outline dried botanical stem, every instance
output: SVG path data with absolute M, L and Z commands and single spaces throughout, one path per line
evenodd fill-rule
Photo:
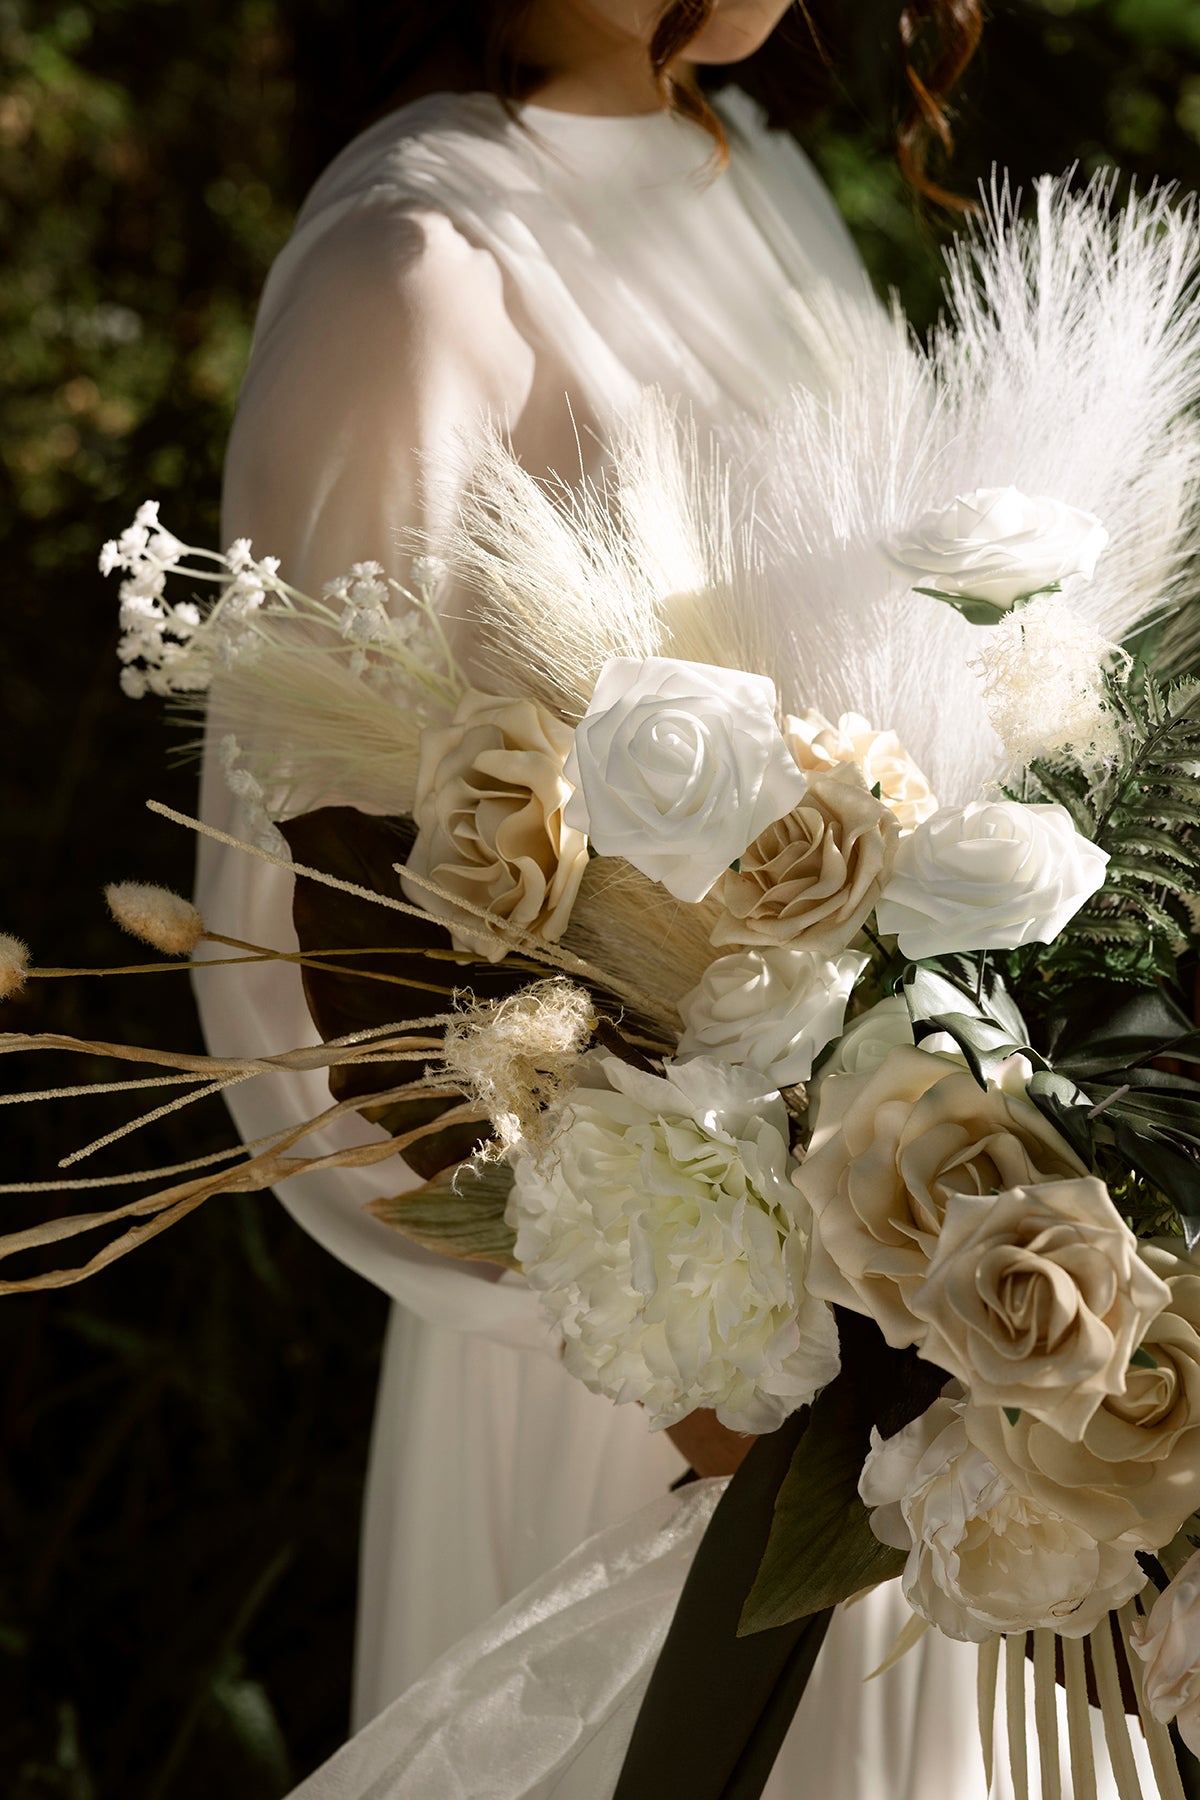
M 0 1294 L 64 1287 L 80 1281 L 185 1216 L 214 1194 L 254 1191 L 277 1185 L 294 1174 L 327 1168 L 370 1166 L 395 1156 L 419 1140 L 452 1124 L 486 1122 L 470 1104 L 456 1107 L 405 1134 L 353 1146 L 315 1158 L 287 1157 L 283 1152 L 316 1127 L 355 1107 L 346 1102 L 288 1132 L 276 1149 L 255 1155 L 237 1166 L 139 1198 L 125 1206 L 101 1213 L 83 1214 L 50 1221 L 0 1237 L 0 1262 L 23 1250 L 41 1247 L 111 1224 L 124 1217 L 149 1216 L 149 1223 L 131 1227 L 83 1265 L 16 1280 L 0 1280 Z M 409 1088 L 371 1098 L 375 1102 L 433 1090 Z
M 451 901 L 457 909 L 489 922 L 486 930 L 474 930 L 467 922 L 455 923 L 456 935 L 486 950 L 490 948 L 498 935 L 536 962 L 595 982 L 644 1011 L 646 998 L 626 983 L 587 962 L 515 928 L 406 869 L 405 874 L 420 886 Z M 148 809 L 205 836 L 255 856 L 296 875 L 302 875 L 323 884 L 427 922 L 444 923 L 426 910 L 356 883 L 349 882 L 308 865 L 285 859 L 151 799 Z

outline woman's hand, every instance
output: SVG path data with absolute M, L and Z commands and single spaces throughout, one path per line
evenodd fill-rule
M 667 1427 L 668 1435 L 699 1477 L 731 1475 L 738 1467 L 756 1440 L 753 1436 L 734 1432 L 720 1423 L 714 1411 L 702 1409 L 693 1412 L 677 1425 Z

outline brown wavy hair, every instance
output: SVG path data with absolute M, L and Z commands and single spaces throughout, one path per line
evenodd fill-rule
M 352 52 L 356 73 L 367 76 L 357 109 L 376 115 L 428 88 L 428 70 L 440 87 L 484 87 L 511 104 L 534 92 L 545 72 L 520 61 L 519 33 L 531 0 L 359 0 L 357 42 Z M 667 0 L 649 48 L 651 66 L 664 106 L 701 124 L 713 138 L 720 162 L 728 155 L 723 129 L 707 98 L 706 87 L 734 80 L 760 98 L 773 122 L 794 127 L 816 108 L 837 70 L 836 43 L 844 13 L 840 0 L 794 0 L 793 12 L 759 53 L 734 67 L 702 73 L 698 82 L 678 79 L 672 72 L 716 9 L 717 0 Z M 953 149 L 950 97 L 978 47 L 983 27 L 982 0 L 905 0 L 897 25 L 904 93 L 896 137 L 897 161 L 912 187 L 930 201 L 960 209 L 968 204 L 945 188 L 930 172 L 931 159 L 947 160 Z

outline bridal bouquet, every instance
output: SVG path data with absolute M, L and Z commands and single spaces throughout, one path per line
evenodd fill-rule
M 382 1128 L 359 1161 L 403 1153 L 423 1185 L 372 1203 L 377 1216 L 429 1248 L 518 1270 L 539 1292 L 571 1374 L 662 1428 L 707 1407 L 730 1429 L 760 1436 L 713 1519 L 643 1710 L 618 1794 L 644 1794 L 665 1768 L 693 1794 L 758 1793 L 836 1604 L 897 1575 L 914 1616 L 897 1654 L 929 1627 L 980 1646 L 981 1732 L 990 1769 L 1002 1662 L 1010 1754 L 1024 1766 L 1024 1662 L 1032 1654 L 1042 1779 L 1058 1765 L 1055 1683 L 1063 1685 L 1076 1791 L 1090 1792 L 1089 1699 L 1100 1706 L 1119 1791 L 1139 1792 L 1125 1718 L 1139 1716 L 1162 1794 L 1183 1794 L 1168 1723 L 1200 1755 L 1200 1087 L 1200 1038 L 1188 1006 L 1200 890 L 1200 643 L 1192 562 L 1200 546 L 1200 337 L 1193 316 L 1200 233 L 1194 212 L 1155 194 L 1112 216 L 1108 186 L 1075 197 L 1047 183 L 1027 224 L 1003 196 L 951 257 L 947 322 L 921 347 L 897 321 L 819 294 L 796 306 L 826 373 L 769 426 L 740 426 L 713 449 L 653 398 L 623 430 L 602 483 L 548 490 L 490 444 L 449 538 L 419 554 L 405 588 L 368 563 L 308 597 L 244 542 L 219 557 L 176 542 L 148 506 L 101 562 L 122 574 L 122 681 L 130 694 L 208 695 L 211 725 L 242 807 L 244 851 L 294 868 L 300 960 L 338 1111 L 361 1110 Z M 294 1135 L 145 1202 L 156 1218 L 220 1190 L 277 1180 Z M 114 892 L 117 915 L 163 948 L 194 948 L 205 921 L 152 889 Z M 670 1698 L 703 1664 L 729 1680 L 719 1718 L 683 1727 Z M 167 579 L 214 582 L 215 603 L 167 599 Z M 471 594 L 476 628 L 454 630 L 447 596 Z

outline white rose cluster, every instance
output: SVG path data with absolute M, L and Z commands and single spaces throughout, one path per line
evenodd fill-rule
M 832 1379 L 840 1363 L 833 1312 L 809 1293 L 806 1212 L 789 1180 L 788 1122 L 783 1103 L 756 1072 L 707 1059 L 668 1065 L 661 1077 L 602 1054 L 566 1103 L 549 1158 L 517 1155 L 507 1219 L 516 1233 L 515 1257 L 562 1331 L 566 1368 L 591 1388 L 619 1402 L 641 1401 L 654 1428 L 674 1424 L 697 1408 L 712 1408 L 731 1430 L 769 1433 Z
M 884 547 L 889 561 L 916 586 L 936 590 L 940 595 L 982 602 L 999 617 L 1017 601 L 1076 576 L 1092 578 L 1098 558 L 1108 542 L 1108 533 L 1097 517 L 1049 497 L 1028 497 L 1012 486 L 981 489 L 957 496 L 949 505 L 926 512 L 909 530 Z
M 901 841 L 875 914 L 880 932 L 897 935 L 900 951 L 913 960 L 958 952 L 1015 948 L 1031 942 L 1049 943 L 1104 882 L 1109 855 L 1076 830 L 1068 812 L 1058 804 L 975 800 L 962 808 L 942 808 Z
M 1183 1740 L 1194 1755 L 1200 1757 L 1200 1551 L 1193 1555 L 1157 1599 L 1147 1616 L 1136 1619 L 1130 1631 L 1130 1645 L 1146 1666 L 1142 1677 L 1145 1697 L 1152 1715 L 1163 1725 L 1175 1721 Z
M 590 704 L 578 726 L 565 774 L 575 789 L 564 813 L 566 825 L 587 835 L 598 854 L 622 857 L 682 901 L 698 903 L 765 827 L 789 812 L 805 793 L 805 779 L 788 750 L 776 722 L 776 693 L 771 680 L 750 673 L 666 658 L 612 658 L 602 668 Z

